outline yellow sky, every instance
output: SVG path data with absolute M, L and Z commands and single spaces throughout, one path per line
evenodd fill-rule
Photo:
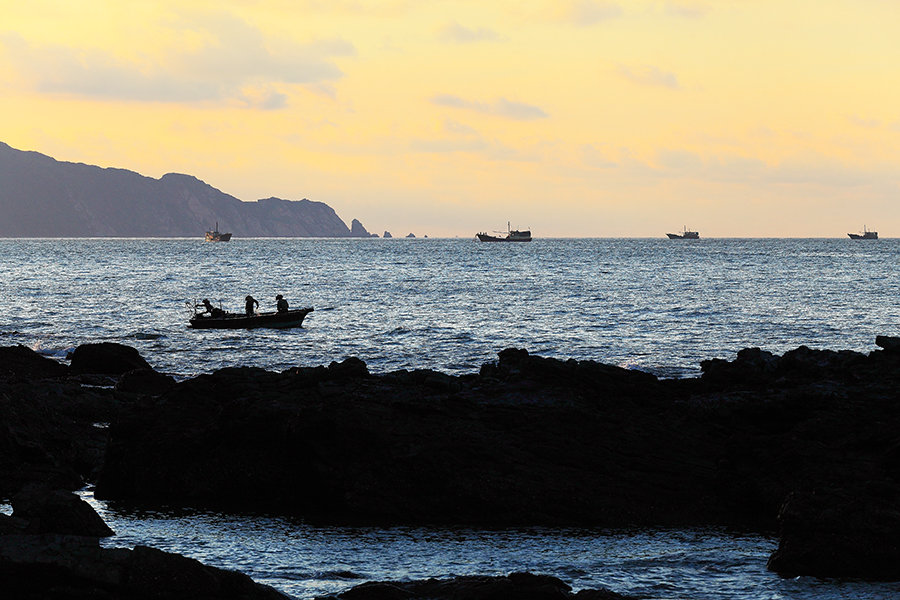
M 245 201 L 272 196 L 325 201 L 347 222 L 357 217 L 371 232 L 466 237 L 486 228 L 531 227 L 536 237 L 659 236 L 687 225 L 707 236 L 840 236 L 868 225 L 887 237 L 900 237 L 900 4 L 894 0 L 558 0 L 554 1 L 328 0 L 110 1 L 0 0 L 0 141 L 63 160 L 126 168 L 157 178 L 168 172 L 189 173 Z

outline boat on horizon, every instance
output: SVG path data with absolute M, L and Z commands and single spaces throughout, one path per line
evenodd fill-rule
M 218 222 L 216 222 L 215 230 L 211 231 L 207 231 L 205 236 L 205 240 L 209 242 L 225 242 L 230 241 L 233 233 L 223 233 L 218 230 Z
M 479 241 L 484 242 L 528 242 L 532 241 L 531 230 L 511 230 L 510 223 L 508 221 L 508 229 L 505 236 L 497 235 L 492 235 L 485 232 L 477 233 L 476 236 Z M 497 234 L 501 234 L 504 232 L 493 232 Z
M 852 233 L 848 233 L 849 239 L 860 239 L 858 240 L 867 239 L 878 239 L 878 235 L 877 231 L 868 231 L 864 224 L 864 228 L 862 232 L 856 234 Z
M 689 231 L 684 225 L 682 233 L 666 233 L 669 239 L 699 239 L 699 232 L 695 231 Z
M 299 309 L 292 309 L 285 311 L 256 313 L 250 316 L 242 313 L 234 313 L 224 312 L 220 314 L 210 315 L 195 313 L 189 320 L 190 327 L 196 329 L 229 329 L 282 328 L 302 327 L 302 323 L 308 313 L 315 310 L 311 307 Z

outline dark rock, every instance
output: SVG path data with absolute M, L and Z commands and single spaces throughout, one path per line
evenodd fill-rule
M 356 357 L 349 357 L 340 363 L 336 362 L 329 363 L 328 371 L 329 377 L 333 379 L 349 379 L 369 376 L 369 372 L 365 362 Z
M 115 343 L 104 342 L 98 343 L 84 344 L 76 348 L 71 355 L 71 371 L 76 374 L 86 373 L 95 374 L 121 375 L 126 372 L 138 369 L 152 370 L 151 366 L 141 357 L 137 350 L 131 347 Z
M 225 570 L 205 565 L 194 559 L 144 546 L 137 546 L 131 553 L 126 564 L 127 575 L 122 585 L 126 590 L 146 592 L 152 590 L 152 596 L 159 599 L 176 598 L 193 599 L 197 598 L 224 599 L 245 599 L 286 600 L 286 596 L 269 587 L 256 583 L 248 576 L 238 572 Z
M 388 239 L 393 237 L 392 235 L 389 231 L 385 230 L 382 237 L 386 239 Z
M 634 597 L 617 594 L 608 590 L 585 590 L 573 595 L 570 586 L 555 577 L 525 573 L 513 573 L 507 576 L 463 576 L 450 579 L 433 579 L 405 582 L 372 582 L 361 584 L 335 596 L 330 596 L 321 600 L 501 600 L 509 599 L 524 600 L 565 600 L 575 598 L 586 600 L 628 600 Z
M 778 357 L 771 353 L 757 348 L 747 348 L 739 351 L 735 360 L 730 362 L 719 359 L 706 360 L 701 362 L 702 377 L 709 381 L 733 383 L 738 382 L 745 383 L 757 382 L 764 377 L 774 374 L 778 366 Z
M 256 583 L 244 574 L 208 566 L 188 557 L 140 546 L 132 550 L 122 548 L 108 549 L 99 547 L 97 538 L 46 534 L 42 535 L 0 535 L 0 580 L 3 584 L 4 597 L 31 600 L 82 598 L 120 600 L 286 600 L 287 596 L 270 587 Z
M 116 384 L 115 389 L 122 392 L 141 394 L 156 396 L 161 394 L 172 388 L 176 383 L 173 377 L 159 373 L 151 369 L 136 369 L 123 373 Z
M 20 345 L 12 347 L 0 347 L 0 378 L 16 377 L 30 379 L 58 378 L 66 376 L 69 370 L 67 366 L 41 355 L 27 347 Z
M 42 482 L 56 489 L 76 489 L 82 487 L 87 479 L 94 477 L 103 457 L 107 437 L 103 424 L 112 421 L 119 405 L 113 397 L 113 390 L 83 386 L 71 378 L 55 379 L 8 380 L 2 383 L 0 398 L 0 497 L 8 498 L 30 482 Z
M 875 344 L 878 346 L 889 352 L 900 352 L 900 337 L 884 336 L 876 336 Z
M 820 489 L 809 492 L 796 492 L 789 495 L 779 514 L 780 530 L 779 546 L 769 559 L 767 568 L 787 577 L 804 576 L 854 578 L 869 580 L 900 580 L 900 491 L 894 487 L 877 487 L 873 489 Z
M 28 522 L 24 533 L 37 534 L 54 534 L 102 537 L 115 535 L 89 504 L 70 492 L 59 490 L 51 490 L 39 485 L 28 485 L 12 498 L 13 517 Z

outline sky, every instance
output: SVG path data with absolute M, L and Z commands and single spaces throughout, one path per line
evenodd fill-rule
M 900 237 L 900 6 L 896 0 L 221 0 L 28 0 L 0 0 L 0 141 L 62 160 L 129 169 L 154 178 L 169 172 L 188 173 L 241 200 L 306 198 L 328 203 L 346 223 L 357 217 L 370 232 L 471 238 L 478 231 L 530 227 L 535 237 L 658 237 L 686 226 L 706 237 L 840 237 L 868 226 L 886 237 Z

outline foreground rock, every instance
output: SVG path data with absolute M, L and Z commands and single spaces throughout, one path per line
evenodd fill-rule
M 138 369 L 143 370 L 152 370 L 152 368 L 136 349 L 121 344 L 104 342 L 79 345 L 72 353 L 70 369 L 73 373 L 80 374 L 86 373 L 93 374 L 121 375 L 126 372 Z
M 73 377 L 69 367 L 22 346 L 0 348 L 0 498 L 9 498 L 28 483 L 39 482 L 55 488 L 76 489 L 95 477 L 103 458 L 107 437 L 105 424 L 111 421 L 118 408 L 118 403 L 112 390 L 86 385 Z
M 635 597 L 621 595 L 608 590 L 583 590 L 573 594 L 569 585 L 554 577 L 527 573 L 514 573 L 507 576 L 467 576 L 444 580 L 436 579 L 407 582 L 372 582 L 362 584 L 335 596 L 324 597 L 319 600 L 497 600 L 504 599 L 527 600 L 631 600 Z
M 35 600 L 79 598 L 170 600 L 218 599 L 227 600 L 285 600 L 286 596 L 272 588 L 255 583 L 247 575 L 208 566 L 187 557 L 142 546 L 129 550 L 100 548 L 97 536 L 112 533 L 88 504 L 68 492 L 50 492 L 33 488 L 15 498 L 13 516 L 0 515 L 0 578 L 4 598 Z
M 821 489 L 808 492 L 795 492 L 788 497 L 779 515 L 781 529 L 779 547 L 768 560 L 768 568 L 784 576 L 791 577 L 802 575 L 880 580 L 900 580 L 900 491 L 895 487 L 879 487 L 879 489 L 857 489 L 849 490 Z

